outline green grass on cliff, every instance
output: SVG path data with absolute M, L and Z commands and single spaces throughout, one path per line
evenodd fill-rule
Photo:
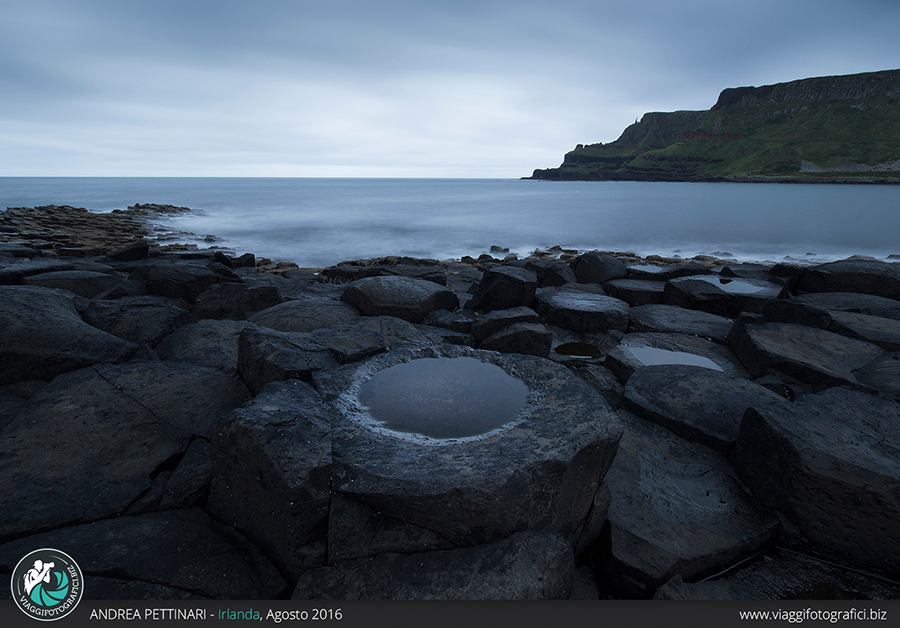
M 873 166 L 900 160 L 900 101 L 886 96 L 876 96 L 860 100 L 843 100 L 811 104 L 801 101 L 744 107 L 726 106 L 703 113 L 694 129 L 686 138 L 658 148 L 629 144 L 621 139 L 611 144 L 580 147 L 567 154 L 561 168 L 545 171 L 554 175 L 545 178 L 580 179 L 695 180 L 733 177 L 822 178 L 899 178 L 900 171 L 801 173 L 801 161 L 806 160 L 825 170 L 848 162 Z

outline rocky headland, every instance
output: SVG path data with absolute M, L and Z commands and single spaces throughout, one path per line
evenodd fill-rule
M 900 154 L 894 139 L 900 132 L 900 69 L 860 74 L 811 78 L 765 86 L 732 88 L 722 91 L 715 105 L 706 111 L 650 112 L 627 128 L 613 143 L 578 144 L 557 168 L 537 169 L 527 178 L 545 180 L 718 181 L 826 183 L 900 183 Z
M 539 251 L 526 258 L 484 256 L 450 261 L 405 258 L 353 261 L 311 271 L 214 248 L 175 250 L 155 240 L 145 217 L 51 207 L 9 210 L 0 217 L 0 573 L 7 573 L 35 547 L 56 547 L 72 556 L 86 575 L 86 596 L 95 599 L 636 599 L 898 599 L 900 589 L 900 264 L 857 258 L 813 266 L 737 264 L 711 260 L 648 260 L 611 252 Z M 440 419 L 459 429 L 463 418 L 473 423 L 451 437 L 429 432 Z M 398 416 L 374 415 L 385 403 Z

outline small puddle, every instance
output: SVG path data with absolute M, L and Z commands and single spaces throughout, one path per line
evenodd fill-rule
M 758 286 L 739 279 L 724 278 L 716 276 L 705 275 L 692 278 L 705 281 L 714 285 L 726 292 L 737 294 L 751 294 L 761 292 L 768 288 L 764 286 Z
M 710 359 L 700 355 L 684 352 L 667 350 L 654 347 L 626 347 L 626 350 L 638 361 L 645 366 L 679 364 L 696 366 L 724 372 L 723 368 Z
M 578 342 L 572 342 L 559 345 L 554 351 L 558 354 L 572 357 L 591 358 L 596 358 L 602 355 L 599 347 L 590 343 Z
M 461 357 L 457 358 L 423 358 L 393 366 L 377 373 L 360 388 L 358 398 L 374 418 L 392 431 L 418 434 L 439 439 L 468 437 L 482 435 L 516 419 L 526 404 L 529 392 L 528 386 L 521 380 L 511 376 L 498 366 L 474 358 Z

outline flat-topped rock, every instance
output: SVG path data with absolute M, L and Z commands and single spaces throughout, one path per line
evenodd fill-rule
M 578 281 L 571 267 L 566 263 L 559 261 L 529 261 L 525 263 L 525 268 L 535 273 L 537 277 L 537 284 L 538 288 L 547 287 L 559 286 Z
M 293 332 L 308 332 L 348 322 L 359 317 L 361 313 L 355 307 L 342 301 L 325 298 L 302 298 L 288 301 L 262 310 L 250 316 L 248 320 L 258 325 L 280 331 Z
M 607 566 L 610 584 L 624 594 L 645 595 L 677 574 L 688 581 L 715 573 L 758 551 L 772 539 L 778 528 L 778 518 L 764 513 L 742 486 L 735 473 L 723 458 L 709 449 L 682 439 L 658 426 L 619 412 L 626 428 L 616 458 L 605 480 L 611 492 L 609 514 L 611 563 Z M 640 586 L 636 592 L 617 582 L 634 578 Z
M 62 271 L 50 272 L 33 275 L 23 278 L 23 284 L 51 288 L 63 289 L 85 298 L 91 299 L 122 281 L 123 277 L 104 273 L 85 270 L 66 270 Z
M 612 297 L 563 286 L 555 288 L 545 288 L 538 291 L 535 301 L 535 308 L 545 323 L 579 333 L 594 333 L 612 330 L 627 331 L 629 316 L 629 305 L 623 301 Z
M 572 586 L 574 560 L 571 547 L 560 535 L 545 531 L 520 533 L 495 543 L 468 548 L 420 553 L 409 556 L 387 553 L 371 559 L 359 559 L 311 571 L 300 578 L 291 599 L 302 600 L 328 599 L 332 600 L 373 599 L 416 600 L 520 600 L 567 599 Z
M 787 299 L 780 299 L 766 303 L 761 312 L 766 319 L 772 322 L 794 323 L 827 329 L 832 321 L 831 311 L 855 312 L 900 321 L 900 301 L 867 294 L 843 292 L 839 293 L 827 293 L 810 293 Z
M 862 567 L 878 570 L 896 579 L 900 572 L 900 440 L 897 428 L 900 423 L 900 405 L 875 396 L 842 387 L 835 387 L 817 394 L 807 395 L 792 403 L 788 412 L 774 406 L 749 409 L 743 419 L 739 438 L 730 459 L 744 481 L 764 505 L 784 513 L 817 551 Z
M 226 282 L 211 285 L 198 296 L 192 310 L 193 320 L 210 319 L 224 319 L 243 320 L 250 314 L 275 306 L 283 301 L 278 289 L 272 286 L 251 286 L 240 283 Z
M 31 259 L 17 256 L 13 258 L 0 258 L 0 285 L 19 285 L 23 283 L 23 278 L 43 273 L 72 270 L 74 266 L 72 262 L 49 258 L 43 258 Z
M 614 279 L 624 279 L 628 272 L 626 265 L 615 257 L 605 253 L 589 252 L 575 258 L 571 265 L 573 271 L 579 283 L 594 283 L 601 284 Z
M 688 263 L 686 264 L 650 265 L 651 264 L 629 265 L 627 269 L 627 278 L 654 281 L 667 281 L 674 278 L 695 275 L 709 274 L 713 271 L 700 263 Z
M 731 319 L 697 310 L 686 310 L 677 306 L 651 304 L 630 308 L 629 313 L 629 331 L 636 332 L 679 333 L 697 336 L 724 344 L 733 323 Z
M 616 279 L 603 284 L 609 295 L 626 302 L 632 307 L 662 303 L 665 281 L 657 281 L 633 279 Z
M 181 299 L 191 304 L 210 286 L 220 281 L 220 276 L 203 263 L 178 260 L 166 260 L 139 265 L 128 278 L 144 282 L 150 294 Z
M 494 310 L 477 317 L 471 325 L 471 332 L 476 342 L 479 343 L 489 336 L 507 326 L 518 323 L 541 323 L 541 318 L 533 309 L 523 306 L 508 309 Z
M 154 583 L 203 597 L 221 599 L 271 599 L 283 594 L 288 586 L 270 562 L 252 545 L 238 533 L 213 521 L 198 508 L 132 517 L 122 517 L 66 528 L 28 537 L 0 545 L 0 571 L 10 572 L 21 558 L 36 547 L 63 547 L 74 557 L 85 576 L 112 576 L 140 583 Z M 86 587 L 86 596 L 93 599 L 93 593 Z
M 783 398 L 758 384 L 740 378 L 728 376 L 721 372 L 694 366 L 678 365 L 641 367 L 630 377 L 624 391 L 624 406 L 639 417 L 658 424 L 681 437 L 704 445 L 725 455 L 737 440 L 741 420 L 748 407 L 763 407 L 771 404 L 780 405 L 788 404 Z
M 862 293 L 880 296 L 900 301 L 900 264 L 883 262 L 871 259 L 848 259 L 815 266 L 807 270 L 800 279 L 798 289 L 803 292 L 847 292 Z
M 515 323 L 500 330 L 483 340 L 479 345 L 480 349 L 509 353 L 515 353 L 547 357 L 550 352 L 553 340 L 553 333 L 543 325 L 534 323 Z
M 853 312 L 841 311 L 832 311 L 831 316 L 831 322 L 827 329 L 831 332 L 837 333 L 852 338 L 865 341 L 889 351 L 900 351 L 900 320 L 895 320 Z
M 624 385 L 636 370 L 646 366 L 663 365 L 688 365 L 700 367 L 723 373 L 729 376 L 746 377 L 747 373 L 737 359 L 728 348 L 704 339 L 684 334 L 664 333 L 631 333 L 624 336 L 617 346 L 609 352 L 604 363 Z
M 875 345 L 816 328 L 786 323 L 752 324 L 759 321 L 746 321 L 738 320 L 729 338 L 729 346 L 754 378 L 759 377 L 770 371 L 781 372 L 808 384 L 816 390 L 838 385 L 862 386 L 853 374 L 854 370 L 865 366 L 880 356 L 883 350 Z
M 257 327 L 248 321 L 218 320 L 210 319 L 184 325 L 167 336 L 153 348 L 162 360 L 187 363 L 234 372 L 238 370 L 238 343 L 241 331 Z
M 127 297 L 114 300 L 92 300 L 82 315 L 83 320 L 94 327 L 128 341 L 147 346 L 154 347 L 164 338 L 183 325 L 190 323 L 192 314 L 161 297 L 145 296 Z
M 324 536 L 324 526 L 328 514 L 330 467 L 332 463 L 331 438 L 331 412 L 308 384 L 294 381 L 271 383 L 252 401 L 231 413 L 220 425 L 213 441 L 213 477 L 207 509 L 215 517 L 245 534 L 277 562 L 278 566 L 295 578 L 307 568 L 302 547 Z
M 137 349 L 137 345 L 90 326 L 82 320 L 75 306 L 75 295 L 66 291 L 30 286 L 0 286 L 0 350 L 0 384 L 29 379 L 51 379 L 59 374 L 101 362 L 120 362 L 129 359 Z
M 695 309 L 723 316 L 736 316 L 742 312 L 758 313 L 767 301 L 778 298 L 786 294 L 785 287 L 766 281 L 725 277 L 712 274 L 708 275 L 682 277 L 669 280 L 666 284 L 663 294 L 663 303 L 689 309 Z
M 538 357 L 476 351 L 462 347 L 446 346 L 438 349 L 396 350 L 362 363 L 357 369 L 331 381 L 329 395 L 344 418 L 333 426 L 334 475 L 331 488 L 392 518 L 430 530 L 461 546 L 493 541 L 521 530 L 548 528 L 560 532 L 575 543 L 604 474 L 614 454 L 620 428 L 599 395 L 564 368 Z M 505 406 L 497 406 L 498 391 L 491 387 L 476 395 L 474 385 L 458 390 L 448 378 L 447 387 L 415 383 L 416 360 L 436 362 L 436 358 L 480 361 L 482 370 L 492 369 L 525 383 L 528 389 L 524 407 L 503 424 L 478 435 L 459 437 L 432 437 L 383 427 L 389 416 L 376 421 L 360 397 L 363 385 L 382 372 L 402 364 L 410 377 L 407 395 L 426 395 L 476 411 L 481 405 L 499 413 Z M 399 389 L 385 398 L 394 402 L 403 391 L 401 378 Z M 335 396 L 343 381 L 344 391 Z M 487 381 L 479 374 L 477 382 Z
M 341 300 L 355 307 L 366 316 L 394 316 L 417 324 L 431 311 L 437 309 L 455 309 L 459 304 L 459 300 L 453 292 L 431 281 L 399 276 L 385 276 L 360 279 L 349 284 L 341 296 Z
M 537 287 L 537 275 L 532 271 L 511 266 L 494 266 L 483 271 L 483 275 L 476 287 L 466 307 L 481 312 L 489 312 L 495 310 L 504 310 L 519 307 L 531 307 Z

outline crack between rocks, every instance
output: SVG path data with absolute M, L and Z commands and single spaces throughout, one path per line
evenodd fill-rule
M 126 392 L 104 376 L 95 367 L 91 366 L 92 370 L 102 379 L 111 386 L 137 405 L 148 412 L 154 419 L 171 428 L 183 432 L 187 432 L 190 431 L 173 424 L 159 416 L 149 408 Z M 191 432 L 191 438 L 195 435 Z

